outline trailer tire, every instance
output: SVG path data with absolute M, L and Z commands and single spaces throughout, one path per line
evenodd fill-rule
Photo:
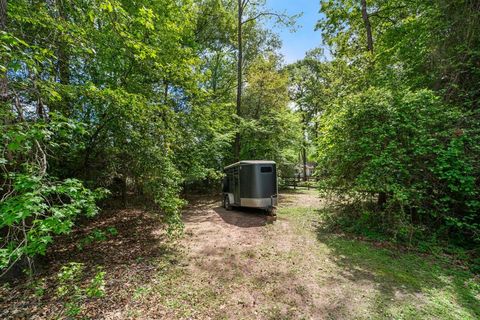
M 276 208 L 274 207 L 270 207 L 266 209 L 267 215 L 274 217 L 276 217 Z
M 223 205 L 224 203 L 224 208 L 229 211 L 232 210 L 232 207 L 230 203 L 229 197 L 230 196 L 226 195 L 224 197 Z

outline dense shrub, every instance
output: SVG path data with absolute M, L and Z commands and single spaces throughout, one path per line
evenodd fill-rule
M 49 153 L 59 149 L 75 146 L 62 144 L 64 139 L 82 131 L 80 124 L 53 115 L 50 122 L 40 121 L 32 123 L 24 122 L 10 125 L 1 132 L 3 142 L 0 146 L 0 167 L 2 171 L 0 177 L 1 184 L 0 191 L 1 198 L 0 205 L 0 271 L 12 265 L 16 261 L 24 257 L 30 258 L 38 254 L 45 254 L 46 249 L 53 240 L 53 236 L 70 232 L 76 219 L 81 215 L 92 216 L 98 212 L 96 201 L 104 195 L 106 191 L 102 189 L 94 191 L 86 188 L 81 181 L 72 178 L 62 179 L 52 176 L 47 173 Z
M 394 91 L 380 88 L 371 88 L 366 91 L 348 96 L 330 106 L 320 122 L 319 155 L 318 159 L 324 186 L 335 186 L 343 190 L 349 190 L 358 196 L 360 191 L 379 195 L 379 205 L 387 212 L 400 218 L 391 221 L 410 221 L 420 225 L 433 227 L 436 232 L 453 235 L 464 235 L 471 240 L 480 241 L 480 208 L 478 183 L 474 167 L 474 160 L 468 150 L 472 145 L 472 137 L 464 127 L 461 110 L 444 103 L 436 94 L 428 90 L 411 91 L 407 90 Z M 398 224 L 389 227 L 397 228 Z

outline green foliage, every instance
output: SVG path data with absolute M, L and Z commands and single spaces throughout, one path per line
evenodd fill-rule
M 53 182 L 47 178 L 42 178 L 34 176 L 18 174 L 11 178 L 12 187 L 14 194 L 2 203 L 1 208 L 2 220 L 0 228 L 7 228 L 11 230 L 7 237 L 2 238 L 3 246 L 0 252 L 1 256 L 0 267 L 4 268 L 24 256 L 32 257 L 37 254 L 45 254 L 46 248 L 53 240 L 54 235 L 68 233 L 71 229 L 77 216 L 84 214 L 92 217 L 97 211 L 95 204 L 100 195 L 85 188 L 78 180 L 70 179 L 60 182 Z
M 117 229 L 113 227 L 108 227 L 103 231 L 99 229 L 95 229 L 90 232 L 87 236 L 79 240 L 77 244 L 76 245 L 79 250 L 82 250 L 87 246 L 95 242 L 97 242 L 106 241 L 109 237 L 114 236 L 116 236 L 118 233 Z
M 105 294 L 105 282 L 104 278 L 106 273 L 105 271 L 101 271 L 101 267 L 97 272 L 87 288 L 86 287 L 85 293 L 88 298 L 100 298 L 104 296 Z
M 79 315 L 82 309 L 82 305 L 87 299 L 100 298 L 105 295 L 105 273 L 101 268 L 97 268 L 95 275 L 89 282 L 87 286 L 82 285 L 84 278 L 84 266 L 80 263 L 72 262 L 63 266 L 57 275 L 58 285 L 56 292 L 57 297 L 61 299 L 64 306 L 64 312 L 69 317 L 74 317 Z
M 97 213 L 96 201 L 105 196 L 106 191 L 102 189 L 92 191 L 84 187 L 80 180 L 69 178 L 61 180 L 46 173 L 47 159 L 46 153 L 61 147 L 61 141 L 80 129 L 74 123 L 61 118 L 52 117 L 52 122 L 37 122 L 32 124 L 22 123 L 15 125 L 9 126 L 8 130 L 2 132 L 3 138 L 3 143 L 0 147 L 0 152 L 6 155 L 1 164 L 3 173 L 1 179 L 5 182 L 0 190 L 3 195 L 0 205 L 0 229 L 8 230 L 1 239 L 2 245 L 0 249 L 0 269 L 4 269 L 23 257 L 32 257 L 38 254 L 45 254 L 48 245 L 52 242 L 55 235 L 64 234 L 70 232 L 77 217 L 83 215 L 90 217 Z
M 46 289 L 46 282 L 45 278 L 41 278 L 31 281 L 28 285 L 28 287 L 32 290 L 35 297 L 39 299 L 40 299 L 44 296 Z
M 365 1 L 347 1 L 321 0 L 321 11 L 325 16 L 316 24 L 331 52 L 331 61 L 327 61 L 320 50 L 313 51 L 292 67 L 291 78 L 294 85 L 293 95 L 306 119 L 308 135 L 315 138 L 318 164 L 317 174 L 322 177 L 321 184 L 324 191 L 345 202 L 354 202 L 359 209 L 338 223 L 350 231 L 376 237 L 388 237 L 402 241 L 441 241 L 445 239 L 473 250 L 477 255 L 480 231 L 479 153 L 478 89 L 471 84 L 478 82 L 479 8 L 475 1 Z M 367 49 L 368 23 L 371 27 L 374 48 Z
M 242 138 L 241 149 L 241 159 L 270 159 L 278 162 L 279 174 L 290 169 L 296 164 L 301 144 L 301 127 L 299 117 L 289 107 L 288 84 L 288 74 L 278 70 L 279 64 L 278 57 L 270 55 L 266 58 L 259 58 L 247 73 L 247 80 L 249 84 L 245 91 L 243 101 L 244 107 L 240 130 Z
M 118 234 L 118 230 L 114 227 L 108 227 L 106 230 L 107 233 L 112 236 L 117 236 Z
M 458 120 L 461 115 L 460 110 L 443 104 L 433 92 L 425 90 L 414 92 L 403 91 L 393 92 L 388 90 L 371 88 L 364 93 L 351 95 L 337 105 L 332 105 L 320 122 L 322 135 L 318 141 L 318 146 L 321 151 L 318 159 L 322 174 L 324 187 L 333 186 L 358 192 L 384 193 L 388 195 L 390 210 L 410 215 L 430 224 L 441 219 L 445 225 L 461 231 L 478 240 L 479 225 L 475 222 L 475 218 L 480 209 L 473 169 L 473 163 L 466 153 L 465 143 L 470 139 L 465 133 L 458 134 Z

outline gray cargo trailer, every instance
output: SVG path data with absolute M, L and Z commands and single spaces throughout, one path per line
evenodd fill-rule
M 273 214 L 278 201 L 278 193 L 276 169 L 276 164 L 274 161 L 254 160 L 248 160 L 235 163 L 224 168 L 225 176 L 223 183 L 223 205 L 228 211 L 234 206 L 257 208 L 267 210 L 268 213 Z

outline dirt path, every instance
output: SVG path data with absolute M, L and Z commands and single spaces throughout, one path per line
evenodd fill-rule
M 289 318 L 293 319 L 304 318 L 325 318 L 334 313 L 338 318 L 348 296 L 341 295 L 333 278 L 326 276 L 323 270 L 327 270 L 329 265 L 327 256 L 320 264 L 317 257 L 311 250 L 311 246 L 315 246 L 317 241 L 297 230 L 298 225 L 292 225 L 291 220 L 280 214 L 276 222 L 271 223 L 263 212 L 254 210 L 241 210 L 227 211 L 219 206 L 219 202 L 204 202 L 198 201 L 185 212 L 187 260 L 191 262 L 188 267 L 188 273 L 199 275 L 209 280 L 211 285 L 221 292 L 222 302 L 219 307 L 225 317 L 233 319 L 242 318 Z M 284 209 L 321 208 L 323 203 L 313 193 L 297 193 L 295 194 L 282 194 L 280 198 L 280 211 Z M 202 315 L 208 318 L 223 315 L 211 309 L 212 313 Z
M 137 203 L 126 209 L 109 209 L 55 245 L 45 259 L 50 262 L 34 282 L 0 286 L 0 319 L 56 319 L 65 312 L 67 300 L 56 295 L 58 284 L 58 272 L 61 266 L 73 261 L 82 264 L 86 271 L 81 288 L 88 284 L 99 265 L 106 271 L 105 297 L 81 300 L 81 317 L 91 319 L 417 319 L 478 319 L 480 315 L 480 286 L 477 278 L 462 270 L 448 267 L 426 256 L 384 248 L 381 244 L 369 243 L 323 230 L 320 211 L 324 205 L 314 190 L 281 193 L 277 220 L 272 223 L 263 212 L 252 210 L 225 211 L 215 197 L 202 197 L 193 199 L 184 211 L 185 235 L 179 242 L 169 243 L 165 235 L 165 226 L 156 214 L 143 209 Z M 118 234 L 90 244 L 81 250 L 74 247 L 93 230 L 103 230 L 108 227 L 116 227 Z M 39 284 L 43 292 L 38 295 Z

